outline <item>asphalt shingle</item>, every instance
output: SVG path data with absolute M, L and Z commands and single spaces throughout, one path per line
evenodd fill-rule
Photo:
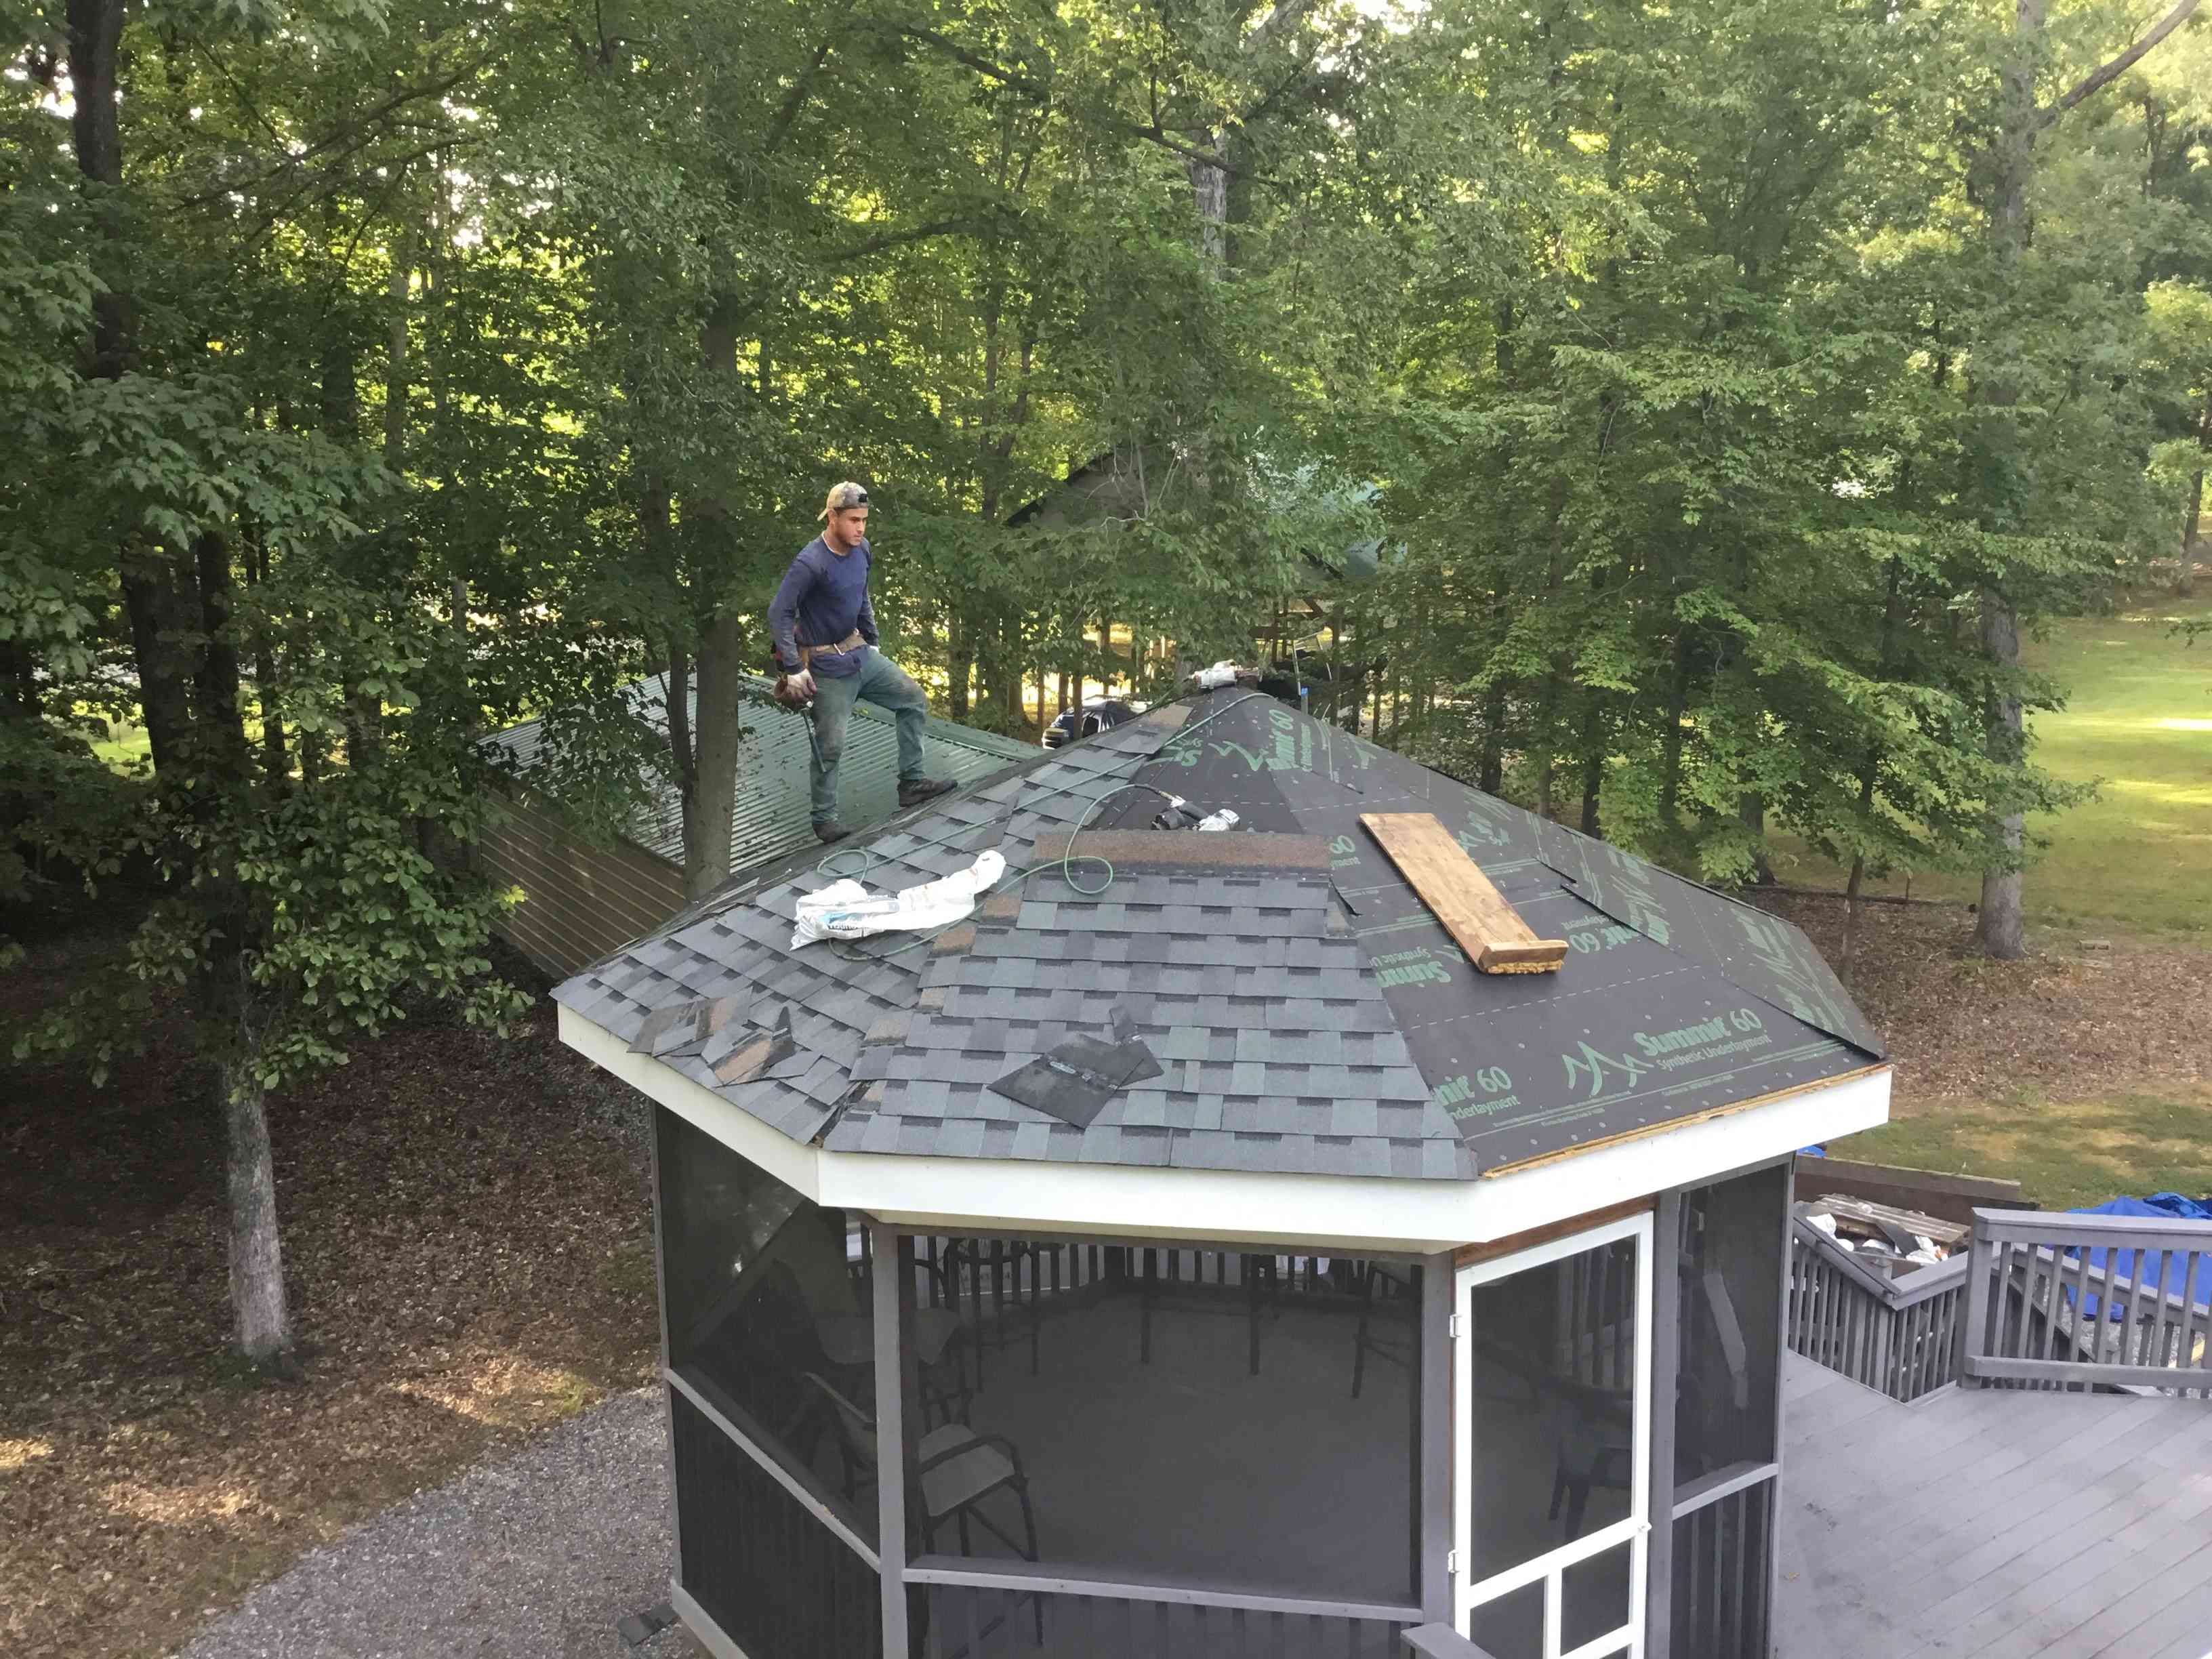
M 1117 728 L 892 818 L 845 864 L 890 891 L 966 866 L 976 849 L 997 848 L 1017 872 L 969 924 L 928 942 L 908 936 L 790 948 L 794 901 L 833 878 L 810 848 L 704 902 L 556 991 L 556 1000 L 783 1133 L 839 1151 L 1456 1181 L 1553 1145 L 1584 1145 L 1704 1100 L 1698 1076 L 1642 1065 L 1620 1023 L 1695 1030 L 1753 997 L 1782 1040 L 1761 1078 L 1803 1080 L 1864 1063 L 1864 1055 L 1821 1034 L 1851 1025 L 1817 963 L 1771 917 L 1741 922 L 1723 900 L 1297 714 L 1288 748 L 1277 703 L 1226 691 Z M 1474 975 L 1417 896 L 1357 827 L 1360 811 L 1433 811 L 1533 916 L 1608 940 L 1534 984 Z M 1060 857 L 1079 825 L 1143 835 L 1160 802 L 1137 779 L 1242 813 L 1255 829 L 1300 841 L 1302 866 L 1176 872 L 1182 842 L 1121 867 Z M 994 1091 L 992 1084 L 1076 1036 L 1111 1044 L 1125 1036 L 1145 1043 L 1160 1073 L 1122 1089 L 1081 1129 Z M 789 1012 L 793 1054 L 743 1082 L 721 1084 L 713 1067 Z M 1573 1005 L 1583 1045 L 1563 1056 L 1572 1100 L 1600 1102 L 1569 1130 L 1548 1130 L 1563 1085 L 1550 1009 Z M 1603 975 L 1592 966 L 1655 951 L 1666 966 Z M 700 1005 L 714 1006 L 719 1030 L 701 1034 Z

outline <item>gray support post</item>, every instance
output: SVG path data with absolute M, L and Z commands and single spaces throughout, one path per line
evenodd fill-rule
M 1446 1562 L 1454 1540 L 1454 1438 L 1451 1410 L 1455 1346 L 1450 1333 L 1455 1271 L 1452 1255 L 1447 1252 L 1429 1257 L 1423 1262 L 1419 1358 L 1420 1367 L 1418 1425 L 1419 1510 L 1416 1537 L 1419 1601 L 1425 1619 L 1449 1626 L 1453 1618 L 1452 1588 Z
M 1766 1487 L 1766 1585 L 1761 1610 L 1766 1622 L 1765 1651 L 1771 1656 L 1778 1651 L 1775 1614 L 1781 1581 L 1780 1565 L 1783 1479 L 1780 1468 L 1784 1457 L 1787 1390 L 1789 1300 L 1795 1231 L 1794 1218 L 1796 1158 L 1784 1160 L 1779 1236 L 1779 1279 L 1776 1322 L 1779 1347 L 1775 1370 L 1774 1439 L 1771 1455 L 1778 1472 Z
M 1990 1231 L 1983 1212 L 1977 1210 L 1969 1244 L 1965 1316 L 1959 1335 L 1957 1372 L 1963 1387 L 1971 1380 L 1978 1384 L 1980 1381 L 1977 1362 L 1986 1353 L 1985 1328 L 1990 1316 L 1995 1253 Z
M 1670 1659 L 1672 1562 L 1674 1536 L 1675 1404 L 1679 1383 L 1680 1299 L 1680 1243 L 1684 1193 L 1677 1188 L 1662 1194 L 1657 1200 L 1653 1230 L 1653 1315 L 1651 1333 L 1651 1392 L 1649 1476 L 1650 1528 L 1647 1541 L 1647 1590 L 1644 1653 L 1648 1659 Z
M 885 1224 L 872 1220 L 869 1224 L 872 1258 L 872 1285 L 878 1432 L 878 1544 L 882 1614 L 882 1650 L 885 1659 L 908 1659 L 909 1646 L 905 1571 L 908 1553 L 906 1540 L 906 1486 L 908 1462 L 903 1415 L 908 1398 L 904 1380 L 911 1323 L 914 1262 L 912 1242 Z
M 663 1200 L 664 1176 L 660 1152 L 662 1115 L 669 1109 L 656 1103 L 649 1107 L 647 1130 L 660 1342 L 664 1460 L 669 1480 L 668 1500 L 672 1546 L 670 1576 L 671 1587 L 681 1587 L 681 1512 L 678 1502 L 674 1459 L 673 1389 L 664 1378 L 672 1366 L 667 1293 L 665 1212 Z

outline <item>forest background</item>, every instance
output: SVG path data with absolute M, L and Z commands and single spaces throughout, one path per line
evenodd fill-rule
M 0 5 L 0 890 L 155 872 L 123 975 L 48 1008 L 15 1045 L 111 1062 L 157 994 L 185 999 L 226 1131 L 234 1314 L 243 1352 L 282 1368 L 290 1352 L 263 1094 L 334 1063 L 426 994 L 498 1025 L 522 1007 L 482 951 L 502 903 L 451 856 L 493 810 L 477 737 L 526 714 L 557 714 L 556 793 L 604 827 L 661 779 L 683 793 L 690 888 L 719 881 L 740 756 L 739 680 L 763 662 L 765 602 L 832 480 L 869 483 L 884 641 L 954 719 L 1024 732 L 1093 682 L 1158 696 L 1193 663 L 1305 647 L 1340 720 L 1478 783 L 1715 882 L 1757 881 L 1786 846 L 1848 872 L 1981 871 L 1980 947 L 2017 957 L 2031 823 L 2082 794 L 2033 764 L 2025 717 L 2063 691 L 2021 666 L 2022 635 L 2146 585 L 2189 586 L 2212 415 L 2212 29 L 2180 4 L 1780 0 L 1227 3 L 332 0 L 303 8 L 252 0 Z M 1008 520 L 1090 463 L 1133 481 L 1111 518 L 1052 530 Z M 617 688 L 650 672 L 697 690 L 663 734 L 634 722 Z M 146 763 L 119 774 L 91 745 L 112 720 L 143 726 Z M 1382 550 L 1370 580 L 1334 580 L 1356 544 Z

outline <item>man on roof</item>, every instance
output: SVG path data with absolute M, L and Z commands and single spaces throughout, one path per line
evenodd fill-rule
M 830 489 L 823 513 L 823 532 L 799 552 L 785 574 L 769 610 L 775 658 L 797 698 L 811 699 L 814 739 L 811 771 L 812 824 L 823 842 L 842 840 L 850 831 L 838 818 L 836 781 L 847 727 L 854 702 L 863 698 L 892 712 L 896 718 L 901 806 L 908 806 L 949 790 L 952 783 L 927 778 L 923 772 L 923 733 L 927 708 L 926 695 L 909 676 L 882 655 L 868 591 L 871 549 L 866 536 L 870 508 L 866 489 L 849 480 Z

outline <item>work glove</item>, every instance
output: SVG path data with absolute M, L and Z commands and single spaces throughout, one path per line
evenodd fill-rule
M 811 668 L 802 668 L 798 673 L 788 677 L 790 689 L 801 699 L 811 699 L 815 692 L 815 681 Z

